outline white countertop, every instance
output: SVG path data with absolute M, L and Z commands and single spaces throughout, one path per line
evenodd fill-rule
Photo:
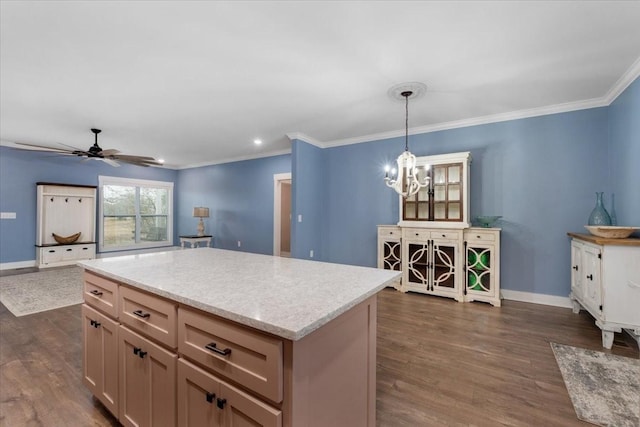
M 85 269 L 106 277 L 194 307 L 213 314 L 292 340 L 300 339 L 399 279 L 401 272 L 370 268 L 286 258 L 209 248 L 201 248 L 106 258 L 77 262 Z

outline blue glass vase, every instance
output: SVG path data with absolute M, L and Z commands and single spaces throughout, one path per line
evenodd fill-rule
M 603 204 L 603 192 L 596 192 L 596 204 L 589 217 L 588 225 L 596 225 L 611 226 L 611 219 Z

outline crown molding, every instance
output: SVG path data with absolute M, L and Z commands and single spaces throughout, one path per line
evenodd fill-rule
M 282 150 L 270 152 L 265 152 L 258 154 L 242 156 L 237 157 L 218 160 L 212 162 L 208 162 L 196 164 L 192 164 L 181 166 L 176 166 L 174 169 L 180 170 L 196 168 L 216 165 L 256 159 L 263 158 L 278 156 L 278 155 L 291 154 L 291 149 L 285 149 L 287 150 Z
M 441 131 L 514 120 L 561 113 L 585 109 L 607 106 L 608 104 L 604 98 L 593 99 L 530 109 L 492 115 L 478 117 L 423 126 L 410 128 L 408 133 L 411 135 Z M 326 142 L 321 145 L 324 148 L 355 144 L 370 141 L 374 141 L 400 137 L 406 135 L 404 130 L 392 131 L 338 140 Z
M 294 139 L 303 141 L 312 145 L 316 146 L 320 148 L 326 148 L 325 144 L 305 134 L 298 132 L 292 132 L 286 134 L 290 141 L 293 141 Z
M 618 80 L 604 97 L 607 101 L 607 105 L 610 105 L 628 86 L 640 76 L 640 56 L 629 68 Z

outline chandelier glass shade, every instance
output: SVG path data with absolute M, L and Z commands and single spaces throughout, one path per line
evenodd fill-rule
M 429 184 L 429 178 L 426 173 L 427 167 L 423 169 L 418 168 L 416 164 L 416 156 L 411 153 L 408 148 L 408 99 L 414 93 L 411 91 L 404 91 L 400 94 L 405 98 L 405 150 L 397 159 L 397 168 L 391 168 L 387 165 L 385 168 L 385 184 L 396 191 L 400 195 L 405 198 L 415 195 L 422 188 Z

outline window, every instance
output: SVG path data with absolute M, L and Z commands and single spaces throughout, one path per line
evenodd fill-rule
M 172 245 L 173 235 L 173 216 L 172 212 L 173 200 L 173 183 L 169 182 L 141 180 L 114 177 L 100 176 L 99 181 L 100 205 L 100 234 L 99 243 L 101 252 Z

